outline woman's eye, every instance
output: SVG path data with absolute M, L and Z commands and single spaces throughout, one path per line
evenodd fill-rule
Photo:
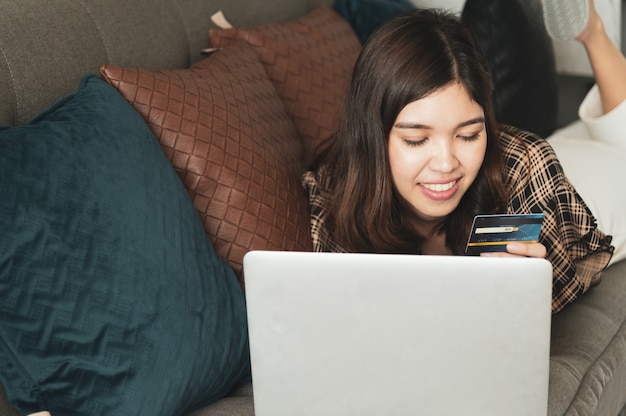
M 426 138 L 422 139 L 406 139 L 406 138 L 402 140 L 404 141 L 406 145 L 413 147 L 419 146 L 425 143 L 427 139 Z
M 463 135 L 457 136 L 461 139 L 465 141 L 473 141 L 478 139 L 480 135 L 480 133 L 474 133 L 476 134 L 468 135 Z

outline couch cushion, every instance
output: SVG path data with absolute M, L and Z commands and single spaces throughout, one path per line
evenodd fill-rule
M 540 0 L 467 0 L 462 13 L 462 20 L 471 27 L 486 58 L 494 85 L 494 107 L 498 121 L 535 133 L 545 138 L 556 128 L 558 107 L 555 59 L 551 41 L 543 23 Z
M 614 191 L 622 187 L 622 179 L 626 174 L 626 148 L 616 147 L 609 143 L 591 139 L 584 123 L 579 120 L 555 131 L 548 139 L 550 144 L 554 149 L 563 167 L 565 174 L 596 218 L 599 229 L 612 236 L 611 243 L 615 248 L 610 264 L 626 259 L 626 193 Z M 593 168 L 580 168 L 584 166 Z
M 287 22 L 263 25 L 247 28 L 225 29 L 209 29 L 209 47 L 225 47 L 237 39 L 243 39 L 256 49 L 271 80 L 274 84 L 302 138 L 305 150 L 305 161 L 308 165 L 317 153 L 319 145 L 332 137 L 338 127 L 353 67 L 361 47 L 358 39 L 346 20 L 328 6 L 322 4 L 304 16 Z
M 151 69 L 178 68 L 186 67 L 202 59 L 201 50 L 206 47 L 208 30 L 211 15 L 221 8 L 237 25 L 254 25 L 263 22 L 285 21 L 305 14 L 309 5 L 328 0 L 268 0 L 260 1 L 238 0 L 133 0 L 81 1 L 51 0 L 42 2 L 3 0 L 0 15 L 0 124 L 25 124 L 37 113 L 49 106 L 60 97 L 74 91 L 81 76 L 86 73 L 97 72 L 100 65 L 108 61 L 125 66 L 139 66 Z M 41 47 L 43 39 L 52 47 Z
M 197 410 L 188 416 L 229 416 L 233 415 L 240 416 L 254 416 L 254 404 L 252 383 L 246 383 L 237 387 L 225 398 L 217 402 Z
M 16 408 L 25 413 L 48 409 L 54 415 L 106 415 L 180 414 L 223 397 L 237 384 L 250 376 L 244 296 L 232 270 L 213 250 L 185 190 L 146 123 L 116 90 L 95 76 L 83 77 L 78 92 L 61 100 L 26 126 L 0 129 L 0 378 Z
M 108 65 L 101 67 L 102 76 L 119 90 L 144 118 L 161 143 L 188 191 L 217 252 L 229 261 L 243 284 L 242 268 L 243 256 L 250 249 L 261 249 L 311 251 L 312 247 L 309 232 L 308 201 L 299 183 L 299 175 L 302 170 L 302 145 L 280 99 L 268 78 L 255 51 L 244 42 L 239 42 L 193 65 L 190 69 L 154 71 Z
M 603 277 L 599 285 L 593 288 L 566 309 L 553 317 L 551 347 L 549 415 L 614 415 L 626 405 L 626 301 L 626 278 L 626 260 L 612 265 L 603 272 Z

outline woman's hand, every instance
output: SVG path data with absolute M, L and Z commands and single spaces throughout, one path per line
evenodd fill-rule
M 524 257 L 545 258 L 547 252 L 546 248 L 543 244 L 539 243 L 511 243 L 506 245 L 507 252 L 487 253 L 481 253 L 481 256 L 506 257 Z

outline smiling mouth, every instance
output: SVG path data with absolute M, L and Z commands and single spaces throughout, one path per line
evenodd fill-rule
M 431 191 L 436 192 L 442 192 L 450 190 L 455 184 L 456 184 L 457 180 L 446 183 L 440 184 L 432 184 L 422 183 L 421 185 L 425 188 Z

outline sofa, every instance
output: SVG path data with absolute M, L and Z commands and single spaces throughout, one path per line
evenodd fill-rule
M 248 353 L 242 256 L 250 249 L 311 250 L 306 197 L 298 179 L 322 143 L 329 139 L 341 115 L 341 102 L 363 34 L 360 24 L 373 16 L 355 16 L 360 2 L 348 2 L 353 8 L 334 9 L 331 0 L 138 0 L 132 1 L 0 0 L 0 210 L 0 415 L 15 416 L 51 409 L 53 415 L 106 414 L 254 415 L 253 394 Z M 606 232 L 615 234 L 616 256 L 597 285 L 552 319 L 548 415 L 626 415 L 626 261 L 622 258 L 621 221 L 604 213 L 619 207 L 591 204 Z M 521 120 L 540 121 L 540 126 L 520 126 L 547 134 L 563 132 L 541 105 L 555 106 L 554 97 L 523 107 Z M 500 25 L 507 24 L 495 8 L 480 15 Z M 541 93 L 556 93 L 554 80 L 545 78 Z M 502 76 L 495 85 L 516 84 Z M 476 28 L 492 27 L 475 17 Z M 406 8 L 407 1 L 385 3 Z M 536 7 L 523 12 L 538 17 Z M 495 48 L 493 36 L 484 45 Z

